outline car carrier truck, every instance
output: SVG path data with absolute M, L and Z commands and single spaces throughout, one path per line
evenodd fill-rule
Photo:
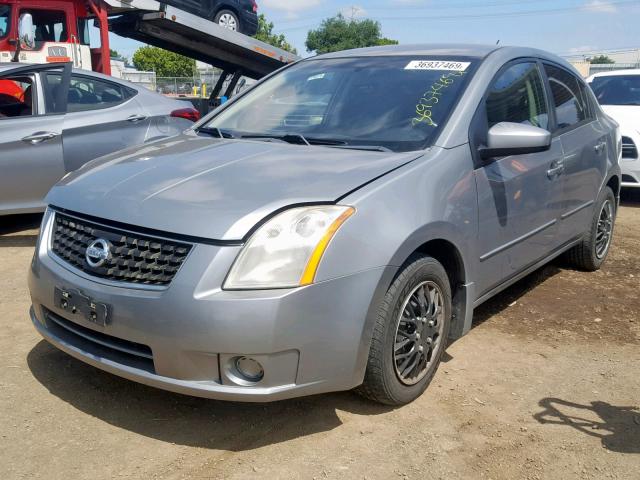
M 298 60 L 298 56 L 238 32 L 227 29 L 210 20 L 161 2 L 150 0 L 0 0 L 0 62 L 18 61 L 27 63 L 72 62 L 75 67 L 111 75 L 109 39 L 109 31 L 133 39 L 190 57 L 221 69 L 223 73 L 218 84 L 211 93 L 212 98 L 220 94 L 223 85 L 227 85 L 227 92 L 232 92 L 241 77 L 260 78 L 287 64 Z M 100 31 L 100 46 L 92 49 L 89 32 L 92 24 Z

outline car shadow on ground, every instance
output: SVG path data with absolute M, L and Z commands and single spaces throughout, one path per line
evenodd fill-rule
M 42 214 L 30 214 L 28 215 L 12 215 L 4 217 L 0 217 L 0 248 L 5 247 L 35 247 L 38 235 L 37 232 L 33 233 L 27 233 L 15 235 L 15 233 L 28 231 L 39 228 L 42 218 Z
M 233 451 L 249 450 L 331 430 L 343 424 L 337 412 L 344 411 L 351 414 L 373 416 L 390 412 L 393 408 L 376 404 L 348 391 L 264 404 L 255 404 L 217 401 L 185 396 L 145 386 L 107 373 L 85 364 L 41 341 L 28 354 L 27 361 L 32 374 L 52 394 L 81 411 L 113 425 L 145 436 L 182 445 Z M 474 325 L 487 320 L 540 283 L 561 270 L 551 265 L 532 274 L 487 302 L 477 310 Z M 449 362 L 453 358 L 445 352 L 443 362 Z
M 352 414 L 373 416 L 389 412 L 393 408 L 375 404 L 349 391 L 260 404 L 216 401 L 171 393 L 126 380 L 89 366 L 63 353 L 44 341 L 40 341 L 28 354 L 27 361 L 32 374 L 52 394 L 81 411 L 119 428 L 162 441 L 188 446 L 231 451 L 245 451 L 302 437 L 329 431 L 342 425 L 339 410 Z
M 621 206 L 626 207 L 636 208 L 640 208 L 640 188 L 636 189 L 637 188 L 627 188 L 622 190 L 621 195 Z
M 482 304 L 474 310 L 474 314 L 472 328 L 475 328 L 501 312 L 532 290 L 547 280 L 561 272 L 566 265 L 566 261 L 561 257 L 533 272 Z
M 544 425 L 562 425 L 571 427 L 587 435 L 601 439 L 603 447 L 611 451 L 619 453 L 640 454 L 640 410 L 636 407 L 615 406 L 603 401 L 592 401 L 588 406 L 556 398 L 544 398 L 538 404 L 544 409 L 533 416 L 538 422 Z

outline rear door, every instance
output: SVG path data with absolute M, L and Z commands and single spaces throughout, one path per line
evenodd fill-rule
M 502 157 L 486 160 L 476 160 L 478 167 L 475 171 L 478 192 L 480 268 L 479 293 L 483 295 L 506 280 L 549 255 L 556 245 L 558 202 L 561 195 L 561 185 L 549 171 L 562 163 L 563 154 L 560 139 L 554 139 L 548 151 Z M 531 125 L 545 129 L 549 128 L 549 105 L 539 64 L 535 59 L 514 61 L 504 66 L 494 79 L 474 119 L 471 138 L 475 153 L 478 146 L 485 145 L 488 129 L 499 122 L 511 122 Z
M 593 213 L 593 206 L 607 170 L 607 156 L 609 151 L 615 151 L 614 145 L 607 149 L 608 132 L 600 125 L 589 97 L 588 88 L 584 82 L 572 73 L 558 65 L 545 62 L 544 69 L 548 82 L 549 94 L 553 101 L 554 127 L 554 136 L 561 140 L 564 153 L 563 168 L 561 174 L 563 193 L 561 212 L 560 236 L 567 240 L 583 235 L 589 227 Z
M 137 90 L 121 84 L 86 74 L 72 73 L 68 96 L 67 114 L 64 121 L 63 142 L 65 164 L 69 170 L 77 169 L 90 160 L 130 146 L 144 143 L 150 123 L 150 119 L 137 100 Z
M 0 213 L 16 213 L 36 211 L 44 207 L 43 199 L 52 186 L 65 175 L 62 142 L 62 127 L 66 102 L 64 87 L 68 84 L 71 66 L 47 65 L 22 67 L 0 74 L 0 78 L 5 86 L 10 85 L 18 86 L 22 93 L 14 94 L 12 101 L 7 93 L 0 93 Z M 61 79 L 58 88 L 54 89 L 43 83 L 39 74 L 45 72 L 55 73 Z

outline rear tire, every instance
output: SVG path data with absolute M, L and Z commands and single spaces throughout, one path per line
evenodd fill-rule
M 214 22 L 220 26 L 229 30 L 241 32 L 240 21 L 238 17 L 234 11 L 224 9 L 220 11 L 215 15 Z
M 600 194 L 594 208 L 594 214 L 587 233 L 581 242 L 567 253 L 567 257 L 572 266 L 585 271 L 595 271 L 599 269 L 606 259 L 609 252 L 613 236 L 614 227 L 617 207 L 614 193 L 610 187 L 605 187 Z
M 417 255 L 410 258 L 390 286 L 379 308 L 374 329 L 364 381 L 356 391 L 370 400 L 389 405 L 401 405 L 411 402 L 423 393 L 433 378 L 446 348 L 451 320 L 451 290 L 448 277 L 442 265 L 432 257 Z

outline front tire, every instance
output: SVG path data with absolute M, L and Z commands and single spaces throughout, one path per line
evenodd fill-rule
M 229 10 L 220 10 L 216 15 L 214 19 L 215 23 L 224 28 L 234 31 L 240 31 L 240 22 L 238 17 L 233 11 Z
M 362 395 L 377 402 L 390 405 L 401 405 L 411 402 L 423 393 L 433 378 L 446 348 L 451 320 L 451 290 L 448 277 L 442 265 L 433 258 L 421 255 L 410 258 L 389 288 L 379 308 L 373 335 L 364 381 L 357 391 Z
M 614 194 L 611 188 L 605 187 L 599 196 L 594 209 L 594 214 L 588 231 L 580 244 L 579 244 L 568 252 L 568 258 L 571 264 L 579 269 L 587 271 L 598 271 L 604 262 L 609 252 L 612 240 L 617 206 Z

